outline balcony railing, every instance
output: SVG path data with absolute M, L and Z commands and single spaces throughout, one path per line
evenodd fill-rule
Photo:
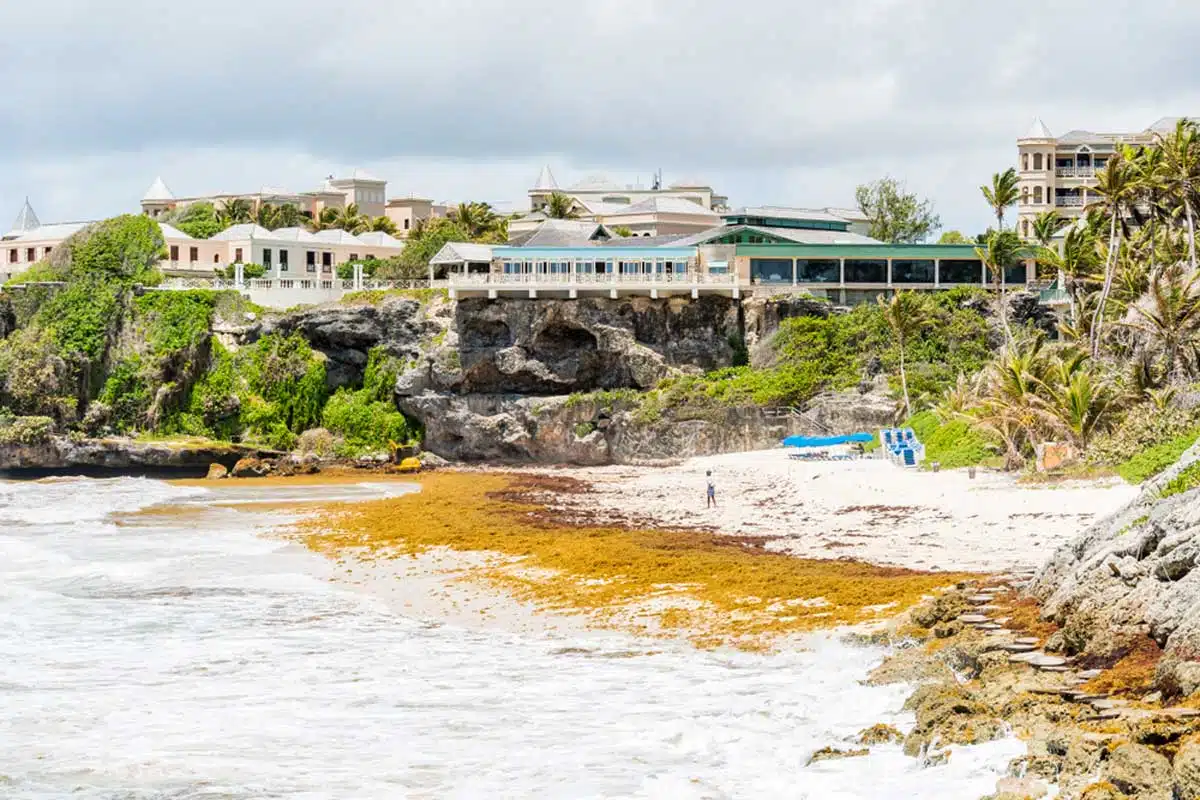
M 1091 166 L 1069 166 L 1067 167 L 1060 167 L 1056 168 L 1056 176 L 1066 178 L 1095 178 L 1095 168 Z
M 1084 198 L 1080 196 L 1055 196 L 1055 206 L 1062 207 L 1082 207 L 1085 205 Z
M 691 285 L 738 286 L 737 276 L 733 274 L 696 273 L 506 273 L 477 273 L 465 275 L 451 275 L 449 281 L 451 287 L 525 286 L 531 288 L 542 286 L 552 286 L 556 287 L 636 285 L 641 286 L 672 285 Z

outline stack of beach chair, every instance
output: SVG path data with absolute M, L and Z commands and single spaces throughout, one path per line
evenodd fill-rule
M 880 429 L 879 435 L 882 451 L 885 457 L 894 463 L 905 467 L 915 467 L 925 459 L 925 449 L 916 436 L 912 428 Z

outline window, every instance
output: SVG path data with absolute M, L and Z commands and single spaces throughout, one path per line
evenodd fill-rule
M 46 246 L 43 253 L 43 257 L 48 257 L 50 254 L 53 248 L 50 246 Z
M 235 255 L 234 259 L 235 263 L 243 263 L 243 252 L 242 248 L 235 248 Z
M 265 268 L 270 269 L 272 262 L 272 252 L 270 248 L 264 248 L 263 253 L 262 259 L 262 264 Z
M 282 273 L 288 271 L 288 259 L 289 251 L 285 249 L 281 249 L 279 253 L 279 268 Z
M 816 282 L 823 283 L 840 283 L 840 262 L 836 259 L 797 259 L 797 274 L 799 282 L 810 283 Z
M 405 230 L 409 230 L 410 226 L 410 222 L 409 218 L 405 218 L 403 221 L 403 229 Z
M 306 251 L 306 272 L 316 272 L 316 251 Z
M 179 247 L 176 245 L 171 245 L 169 249 L 170 257 L 170 262 L 177 262 L 179 259 Z
M 199 248 L 194 246 L 189 248 L 189 259 L 191 263 L 197 263 L 199 260 Z
M 982 263 L 976 259 L 942 259 L 939 263 L 940 284 L 980 284 L 982 280 Z
M 322 255 L 322 272 L 327 273 L 331 272 L 332 262 L 332 254 L 328 252 L 324 252 Z
M 36 248 L 26 248 L 26 262 L 34 262 L 36 259 Z
M 355 253 L 351 253 L 348 259 L 352 262 L 357 261 L 359 260 L 359 256 Z
M 1040 153 L 1034 153 L 1034 169 L 1039 170 L 1043 169 L 1043 155 Z
M 934 283 L 934 260 L 921 260 L 893 259 L 892 264 L 892 283 Z
M 213 263 L 220 263 L 220 259 L 219 254 L 214 253 L 213 258 Z
M 1026 172 L 1029 168 L 1029 153 L 1022 153 L 1022 164 L 1021 169 Z
M 1043 204 L 1043 188 L 1040 186 L 1034 186 L 1034 204 Z
M 1022 225 L 1023 235 L 1028 238 L 1030 234 L 1030 224 L 1028 219 L 1022 221 Z
M 849 283 L 887 283 L 887 261 L 882 259 L 845 259 L 845 280 Z
M 792 283 L 792 259 L 770 258 L 750 258 L 750 273 L 752 281 L 756 283 Z
M 19 259 L 19 254 L 18 249 L 12 248 L 9 252 L 9 263 L 13 264 L 18 263 Z
M 1025 263 L 1023 261 L 1005 270 L 1004 281 L 1007 284 L 1025 284 L 1027 280 Z
M 1029 187 L 1023 186 L 1021 190 L 1021 201 L 1022 205 L 1027 205 L 1029 200 Z

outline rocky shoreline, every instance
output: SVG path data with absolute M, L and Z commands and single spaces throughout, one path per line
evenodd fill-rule
M 53 474 L 171 474 L 179 477 L 204 476 L 214 463 L 230 470 L 242 459 L 279 459 L 285 454 L 261 448 L 205 440 L 143 441 L 123 437 L 89 438 L 49 435 L 30 442 L 8 442 L 0 445 L 0 472 L 11 477 L 32 477 Z

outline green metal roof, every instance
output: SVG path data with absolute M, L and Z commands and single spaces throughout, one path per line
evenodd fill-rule
M 809 258 L 904 259 L 978 259 L 974 245 L 902 244 L 806 244 L 781 243 L 777 244 L 738 244 L 735 251 L 737 255 L 759 258 Z

